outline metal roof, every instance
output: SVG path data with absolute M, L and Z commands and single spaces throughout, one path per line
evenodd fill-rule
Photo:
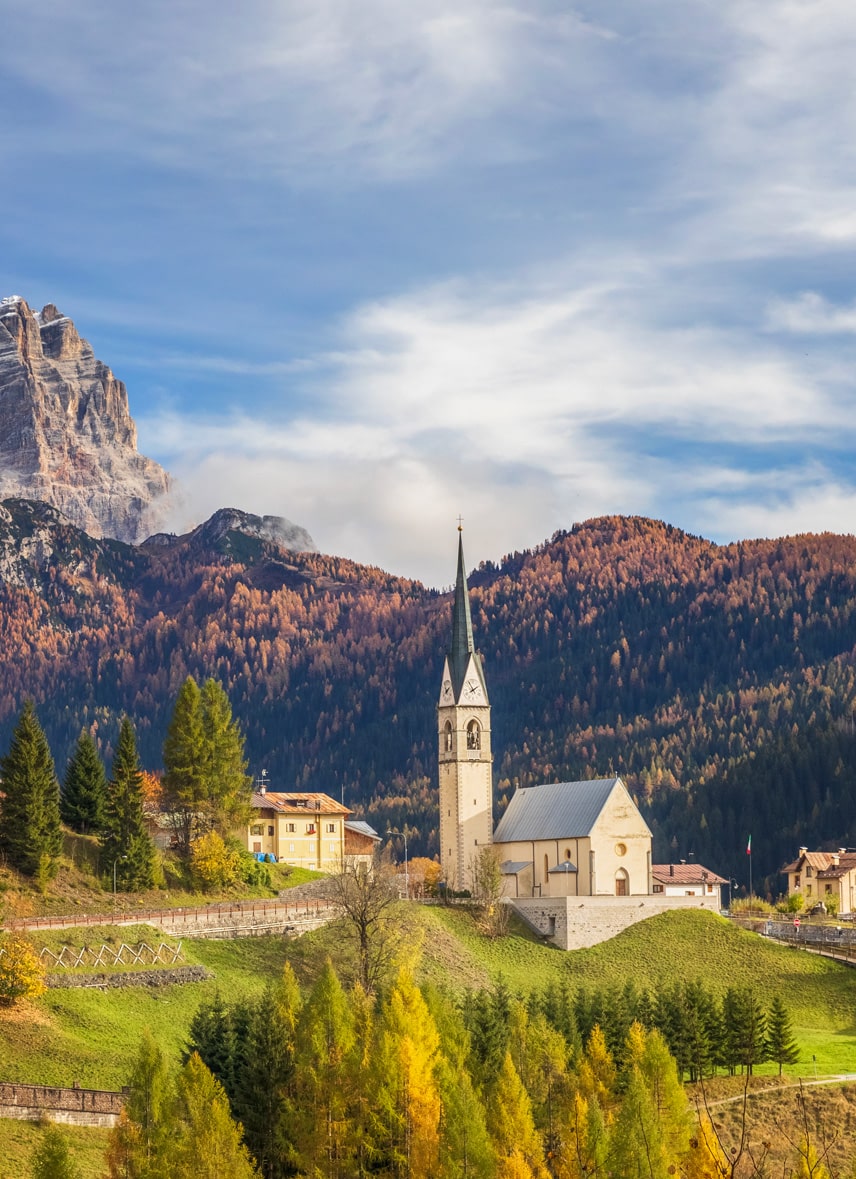
M 344 824 L 345 829 L 371 838 L 380 841 L 382 837 L 366 822 L 362 820 L 346 820 Z
M 557 874 L 577 873 L 578 869 L 571 861 L 565 861 L 549 869 L 548 874 Z
M 532 868 L 532 861 L 513 861 L 509 860 L 503 862 L 500 866 L 501 875 L 516 875 L 526 869 Z
M 608 798 L 617 785 L 624 786 L 620 778 L 616 778 L 547 784 L 517 790 L 494 833 L 494 843 L 503 843 L 549 839 L 560 839 L 588 836 Z

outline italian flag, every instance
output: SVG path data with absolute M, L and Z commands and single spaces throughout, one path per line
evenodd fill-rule
M 751 855 L 751 834 L 748 839 L 746 851 L 747 855 Z

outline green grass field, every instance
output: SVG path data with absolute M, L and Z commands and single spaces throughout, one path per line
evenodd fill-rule
M 568 953 L 543 945 L 520 925 L 513 925 L 509 937 L 492 941 L 482 936 L 465 910 L 409 906 L 407 943 L 423 942 L 419 976 L 452 991 L 488 985 L 502 977 L 513 992 L 524 993 L 564 979 L 573 987 L 621 986 L 628 979 L 653 991 L 674 979 L 699 979 L 722 991 L 729 985 L 752 984 L 765 1000 L 778 991 L 790 1009 L 803 1056 L 793 1075 L 833 1074 L 856 1071 L 856 970 L 768 941 L 706 912 L 677 912 L 658 916 L 590 949 Z M 29 1006 L 0 1013 L 0 1079 L 61 1085 L 77 1082 L 86 1087 L 118 1088 L 125 1082 L 142 1030 L 148 1028 L 167 1053 L 177 1059 L 184 1045 L 190 1020 L 199 1005 L 219 990 L 226 1000 L 256 995 L 279 976 L 287 953 L 304 964 L 335 949 L 342 939 L 336 927 L 327 927 L 287 945 L 279 938 L 247 938 L 230 941 L 186 940 L 184 961 L 204 964 L 216 975 L 210 982 L 153 990 L 136 987 L 106 991 L 53 990 Z M 41 944 L 81 944 L 98 938 L 170 940 L 144 926 L 121 930 L 105 928 L 55 932 Z M 0 1119 L 0 1160 L 26 1158 L 38 1129 Z M 104 1144 L 101 1133 L 77 1130 L 74 1137 L 90 1142 Z M 100 1174 L 84 1164 L 86 1178 Z

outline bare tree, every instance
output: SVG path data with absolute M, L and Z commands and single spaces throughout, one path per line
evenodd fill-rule
M 338 873 L 331 878 L 331 895 L 341 914 L 354 943 L 357 955 L 359 981 L 367 993 L 373 993 L 393 968 L 401 941 L 398 915 L 396 909 L 398 899 L 393 870 L 389 864 L 377 856 L 371 864 L 353 857 L 347 857 Z
M 500 854 L 497 848 L 491 845 L 483 845 L 472 859 L 470 863 L 471 890 L 477 913 L 477 918 L 482 929 L 491 937 L 503 936 L 507 932 L 509 916 L 509 907 L 503 896 L 503 883 Z

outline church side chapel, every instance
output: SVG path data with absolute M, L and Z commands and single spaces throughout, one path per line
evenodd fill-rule
M 462 541 L 460 525 L 451 643 L 444 665 L 438 712 L 440 832 L 442 876 L 448 888 L 458 890 L 470 887 L 472 865 L 482 846 L 492 844 L 500 850 L 505 894 L 513 898 L 551 897 L 636 896 L 651 894 L 651 832 L 621 778 L 547 784 L 517 790 L 495 832 L 492 817 L 492 764 L 489 695 L 480 657 L 475 649 Z

